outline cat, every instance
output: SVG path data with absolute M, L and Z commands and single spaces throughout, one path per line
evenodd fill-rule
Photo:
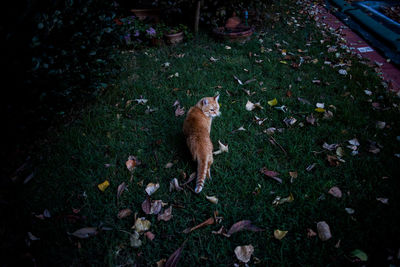
M 195 193 L 200 193 L 204 187 L 205 179 L 207 178 L 211 179 L 210 167 L 213 162 L 213 146 L 210 138 L 211 124 L 214 117 L 220 116 L 218 99 L 219 101 L 219 95 L 212 97 L 204 97 L 194 106 L 190 108 L 183 124 L 183 132 L 185 136 L 187 145 L 192 155 L 194 161 L 197 161 L 197 178 L 195 190 Z

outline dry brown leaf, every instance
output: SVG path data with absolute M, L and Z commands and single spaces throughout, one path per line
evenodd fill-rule
M 143 212 L 147 213 L 145 214 L 150 214 L 151 208 L 151 201 L 149 197 L 146 197 L 145 201 L 142 204 L 142 208 Z
M 164 258 L 162 259 L 157 262 L 156 261 L 157 267 L 164 267 L 166 262 L 166 259 Z
M 341 188 L 339 188 L 335 186 L 331 188 L 330 188 L 328 192 L 328 193 L 337 198 L 341 198 L 342 197 L 342 193 L 340 189 Z
M 279 240 L 283 239 L 286 235 L 288 232 L 289 231 L 285 231 L 277 229 L 274 232 L 274 237 Z
M 132 209 L 131 211 L 128 207 L 127 209 L 120 210 L 118 213 L 117 217 L 120 219 L 126 218 L 127 217 L 131 215 L 132 213 Z
M 264 230 L 252 224 L 250 220 L 242 220 L 232 225 L 228 232 L 227 232 L 226 236 L 229 237 L 233 234 L 235 233 L 243 230 L 247 230 L 255 232 L 264 231 Z
M 307 237 L 309 238 L 313 237 L 317 235 L 312 229 L 308 228 L 307 231 Z
M 169 221 L 172 217 L 172 206 L 169 207 L 169 208 L 164 211 L 164 213 L 160 214 L 159 213 L 157 218 L 159 222 L 161 220 L 165 221 Z
M 145 238 L 148 238 L 151 242 L 155 237 L 155 236 L 152 232 L 148 231 L 143 234 L 147 237 Z
M 170 162 L 168 162 L 165 166 L 165 168 L 171 168 L 174 164 Z
M 280 183 L 282 183 L 282 179 L 280 179 L 280 178 L 276 176 L 280 174 L 277 172 L 268 170 L 266 167 L 264 167 L 259 171 L 263 174 L 279 182 Z
M 150 228 L 151 224 L 150 221 L 146 220 L 143 216 L 142 218 L 137 218 L 133 227 L 131 228 L 134 229 L 139 233 L 142 233 L 146 231 Z
M 218 198 L 214 196 L 206 196 L 206 199 L 212 203 L 214 204 L 218 204 Z
M 209 225 L 211 225 L 215 223 L 215 219 L 212 217 L 210 217 L 210 218 L 203 222 L 198 225 L 194 226 L 195 227 L 185 229 L 183 232 L 183 233 L 187 234 L 199 228 Z
M 137 162 L 136 163 L 136 158 L 133 156 L 129 156 L 127 162 L 126 160 L 126 165 L 127 169 L 131 172 L 133 172 L 133 171 L 135 167 Z
M 244 263 L 245 263 L 249 262 L 252 255 L 254 251 L 254 247 L 252 245 L 249 245 L 245 246 L 237 246 L 234 251 L 235 254 L 238 260 Z
M 317 229 L 319 238 L 323 241 L 329 240 L 332 237 L 329 225 L 324 221 L 322 221 L 317 223 Z
M 178 263 L 180 257 L 184 246 L 186 241 L 185 241 L 180 248 L 177 249 L 168 259 L 165 263 L 164 267 L 176 267 Z
M 176 117 L 184 115 L 185 113 L 184 107 L 181 108 L 181 107 L 179 104 L 175 111 L 175 115 Z
M 124 182 L 122 183 L 118 186 L 117 193 L 117 201 L 119 198 L 125 190 L 126 188 L 126 183 Z
M 78 230 L 77 230 L 70 235 L 72 235 L 79 238 L 87 238 L 95 235 L 99 232 L 97 232 L 97 227 L 84 227 L 86 228 L 82 228 Z
M 212 231 L 212 235 L 213 234 L 223 235 L 228 237 L 230 236 L 227 236 L 227 233 L 225 228 L 223 227 L 225 226 L 221 226 L 221 228 L 217 231 Z
M 180 186 L 178 181 L 177 178 L 175 178 L 170 182 L 170 186 L 169 190 L 170 192 L 175 191 L 173 190 L 180 191 L 184 189 Z

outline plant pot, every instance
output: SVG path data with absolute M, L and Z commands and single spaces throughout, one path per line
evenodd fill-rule
M 219 27 L 214 29 L 213 31 L 214 35 L 217 39 L 223 40 L 227 40 L 235 42 L 244 42 L 250 39 L 250 38 L 254 31 L 254 29 L 248 26 L 239 26 L 233 29 L 227 29 L 223 27 Z
M 172 45 L 182 42 L 184 37 L 184 33 L 183 32 L 179 32 L 175 34 L 166 34 L 164 35 L 166 40 L 167 44 L 171 44 Z
M 160 10 L 158 9 L 131 9 L 131 10 L 138 19 L 143 21 L 144 20 L 151 22 L 153 22 L 158 23 L 160 19 L 159 20 L 160 14 Z

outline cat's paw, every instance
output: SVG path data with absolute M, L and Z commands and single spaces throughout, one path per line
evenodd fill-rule
M 201 192 L 203 188 L 203 186 L 196 186 L 195 190 L 195 194 L 196 192 L 197 194 Z

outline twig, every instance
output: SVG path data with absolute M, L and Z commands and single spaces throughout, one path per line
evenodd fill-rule
M 285 156 L 287 156 L 287 153 L 285 149 L 271 136 L 269 140 L 270 140 L 270 142 L 276 145 L 284 152 Z

